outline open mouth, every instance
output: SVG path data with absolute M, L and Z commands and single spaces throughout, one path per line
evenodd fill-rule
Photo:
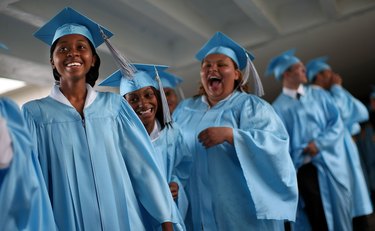
M 214 76 L 210 77 L 209 76 L 208 82 L 209 86 L 214 87 L 215 87 L 219 86 L 220 82 L 221 84 L 222 82 L 221 78 Z

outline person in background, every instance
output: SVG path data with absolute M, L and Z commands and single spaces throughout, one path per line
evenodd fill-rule
M 307 76 L 310 83 L 314 86 L 320 87 L 328 91 L 333 98 L 340 112 L 340 115 L 345 125 L 352 135 L 356 135 L 360 132 L 360 128 L 359 123 L 364 122 L 368 120 L 369 116 L 366 106 L 361 102 L 350 94 L 348 91 L 343 88 L 342 83 L 342 79 L 340 75 L 334 72 L 331 68 L 327 63 L 328 57 L 320 57 L 315 59 L 310 60 L 306 65 L 307 72 Z
M 179 85 L 184 81 L 179 77 L 168 72 L 164 71 L 163 71 L 159 73 L 159 74 L 164 90 L 168 103 L 170 113 L 173 114 L 174 111 L 178 104 L 180 100 L 180 99 L 184 99 L 184 96 L 182 90 Z M 181 96 L 178 96 L 177 92 L 179 92 Z
M 173 115 L 174 119 L 180 126 L 189 148 L 193 156 L 193 164 L 188 186 L 188 197 L 190 205 L 185 223 L 188 230 L 284 230 L 284 220 L 294 221 L 296 212 L 298 197 L 296 174 L 288 151 L 289 143 L 289 137 L 280 119 L 269 104 L 257 96 L 247 93 L 249 72 L 253 72 L 256 83 L 255 89 L 261 96 L 262 90 L 260 81 L 252 62 L 253 56 L 237 43 L 221 32 L 217 32 L 199 51 L 195 57 L 201 62 L 200 76 L 201 87 L 198 95 L 180 102 Z
M 363 162 L 364 169 L 366 173 L 368 182 L 369 189 L 371 194 L 372 203 L 373 207 L 375 203 L 375 147 L 375 87 L 373 87 L 372 91 L 369 95 L 368 112 L 369 110 L 369 120 L 362 124 L 362 128 L 361 133 L 358 137 L 357 143 Z
M 2 97 L 0 99 L 0 203 L 1 207 L 0 218 L 0 230 L 24 230 L 28 231 L 45 230 L 57 230 L 50 202 L 36 153 L 33 150 L 33 143 L 31 142 L 30 135 L 22 115 L 17 105 L 12 100 Z
M 351 195 L 351 187 L 349 178 L 348 161 L 344 144 L 344 126 L 337 108 L 332 100 L 324 90 L 305 86 L 307 79 L 304 64 L 294 54 L 294 50 L 289 50 L 271 59 L 267 67 L 266 76 L 273 76 L 282 83 L 283 88 L 280 94 L 272 104 L 274 108 L 284 123 L 290 137 L 290 153 L 296 169 L 300 196 L 300 202 L 296 222 L 292 224 L 294 230 L 331 230 L 352 230 L 351 217 L 353 199 Z
M 310 60 L 306 65 L 307 75 L 309 82 L 315 88 L 321 88 L 327 91 L 332 98 L 340 112 L 340 116 L 345 126 L 345 146 L 347 150 L 349 161 L 352 180 L 353 208 L 353 229 L 362 231 L 368 229 L 368 215 L 372 213 L 373 210 L 370 197 L 362 168 L 357 146 L 352 137 L 352 135 L 358 134 L 360 131 L 360 123 L 368 120 L 369 114 L 365 105 L 357 99 L 352 96 L 349 92 L 342 87 L 342 78 L 336 73 L 332 69 L 327 63 L 327 57 L 321 57 Z
M 127 102 L 119 94 L 98 92 L 93 89 L 99 74 L 100 59 L 95 49 L 104 42 L 104 35 L 111 37 L 112 33 L 90 19 L 71 8 L 66 7 L 33 35 L 50 46 L 50 62 L 56 83 L 53 87 L 50 95 L 41 99 L 31 101 L 23 105 L 23 112 L 29 127 L 39 160 L 52 205 L 54 216 L 59 230 L 146 230 L 145 225 L 148 221 L 143 220 L 140 210 L 140 204 L 158 222 L 163 230 L 172 230 L 177 220 L 173 212 L 173 199 L 170 195 L 168 186 L 153 159 L 154 151 L 147 133 L 139 119 Z
M 120 95 L 124 97 L 129 103 L 142 122 L 148 133 L 156 151 L 154 157 L 159 168 L 169 185 L 171 193 L 178 206 L 182 218 L 185 217 L 188 205 L 186 194 L 184 188 L 189 176 L 192 158 L 185 144 L 180 130 L 177 124 L 170 121 L 170 114 L 168 110 L 168 103 L 162 101 L 167 98 L 161 96 L 165 92 L 157 90 L 162 88 L 157 80 L 158 74 L 161 74 L 167 66 L 147 64 L 133 64 L 137 71 L 133 77 L 129 76 L 123 76 L 120 70 L 115 72 L 99 84 L 99 86 L 106 86 L 119 87 Z M 168 116 L 163 116 L 165 112 Z

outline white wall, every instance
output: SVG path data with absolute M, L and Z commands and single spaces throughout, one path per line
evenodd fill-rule
M 4 96 L 10 98 L 16 102 L 20 107 L 25 103 L 31 100 L 36 99 L 42 98 L 49 95 L 51 90 L 52 86 L 48 87 L 34 86 L 28 86 L 17 90 L 13 91 L 0 95 L 0 96 Z

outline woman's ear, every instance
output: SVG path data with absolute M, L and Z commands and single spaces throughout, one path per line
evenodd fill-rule
M 53 59 L 51 57 L 50 62 L 50 63 L 52 67 L 52 69 L 53 69 L 57 68 L 55 67 Z
M 95 55 L 93 55 L 92 63 L 91 66 L 94 67 L 96 62 L 97 56 Z
M 241 71 L 238 69 L 236 69 L 235 72 L 235 80 L 238 80 L 240 75 L 241 75 Z

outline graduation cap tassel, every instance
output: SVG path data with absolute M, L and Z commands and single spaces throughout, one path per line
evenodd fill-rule
M 260 78 L 256 69 L 250 58 L 249 59 L 248 54 L 246 54 L 247 56 L 247 63 L 245 71 L 246 73 L 246 69 L 248 69 L 248 74 L 251 70 L 251 72 L 254 80 L 254 87 L 255 95 L 259 96 L 260 97 L 264 95 L 264 91 Z M 247 80 L 249 76 L 249 73 L 247 76 Z
M 154 65 L 156 75 L 156 79 L 158 83 L 161 97 L 162 104 L 163 114 L 164 123 L 166 126 L 171 125 L 172 120 L 171 117 L 169 109 L 168 104 L 163 87 L 158 71 L 156 67 Z
M 185 99 L 185 96 L 183 91 L 181 87 L 179 87 L 177 88 L 180 95 L 181 99 Z
M 247 64 L 243 73 L 243 77 L 242 81 L 240 85 L 240 89 L 242 90 L 242 87 L 246 84 L 247 84 L 249 77 L 250 71 L 250 67 L 249 62 L 250 58 L 248 56 L 246 52 L 245 52 L 247 56 Z
M 108 36 L 106 35 L 105 34 L 100 26 L 99 25 L 100 32 L 104 40 L 104 41 L 115 60 L 116 64 L 122 73 L 123 76 L 129 79 L 131 79 L 131 78 L 137 70 L 136 69 L 127 58 L 120 53 L 118 51 L 110 42 Z

